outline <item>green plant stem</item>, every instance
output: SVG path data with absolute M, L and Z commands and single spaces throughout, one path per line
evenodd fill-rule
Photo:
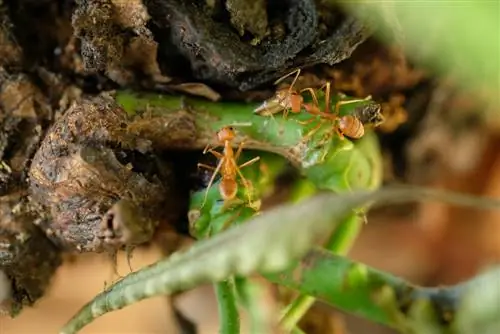
M 305 334 L 305 332 L 303 332 L 300 328 L 296 327 L 294 327 L 291 332 L 291 334 Z
M 280 321 L 280 324 L 284 331 L 287 332 L 293 333 L 294 330 L 298 328 L 297 325 L 301 318 L 306 314 L 309 309 L 315 302 L 316 298 L 308 295 L 301 294 L 293 300 L 284 311 L 284 315 Z
M 353 156 L 357 153 L 362 153 L 363 159 L 355 159 L 357 165 L 365 163 L 369 166 L 358 170 L 371 170 L 370 177 L 366 179 L 364 183 L 358 183 L 356 186 L 371 189 L 375 189 L 379 187 L 382 179 L 381 156 L 377 140 L 373 138 L 370 133 L 356 144 L 357 151 L 352 152 Z M 360 215 L 353 213 L 338 225 L 327 242 L 324 247 L 334 253 L 340 255 L 346 255 L 354 243 L 362 227 L 364 220 Z M 288 305 L 281 320 L 281 324 L 284 329 L 288 331 L 292 330 L 309 309 L 315 303 L 315 298 L 307 295 L 301 294 Z M 318 171 L 317 175 L 309 174 L 314 181 L 317 176 L 321 177 L 314 183 L 320 188 L 339 191 L 341 189 L 347 190 L 356 183 L 356 178 L 350 177 L 345 179 L 349 181 L 342 187 L 335 187 L 333 182 L 329 187 L 327 180 L 335 180 L 335 177 L 325 177 L 325 171 Z M 351 164 L 344 164 L 346 170 L 354 171 Z M 331 160 L 335 161 L 339 154 Z M 305 192 L 306 197 L 309 192 Z M 336 173 L 340 175 L 343 173 Z
M 494 268 L 468 281 L 454 286 L 435 288 L 418 287 L 402 279 L 355 262 L 322 249 L 316 249 L 309 252 L 303 259 L 283 272 L 263 275 L 271 281 L 295 290 L 308 293 L 325 302 L 341 310 L 393 328 L 402 333 L 452 333 L 456 334 L 477 333 L 498 333 L 500 322 L 498 317 L 500 313 L 498 281 L 500 277 L 500 267 Z
M 266 278 L 273 282 L 301 292 L 309 294 L 335 306 L 344 311 L 359 315 L 367 319 L 394 327 L 399 327 L 392 317 L 391 312 L 398 310 L 398 302 L 395 298 L 395 291 L 407 291 L 411 294 L 414 288 L 402 280 L 359 264 L 355 264 L 346 258 L 335 255 L 328 251 L 318 249 L 308 253 L 303 260 L 292 266 L 288 270 L 275 274 L 265 274 Z M 376 295 L 382 295 L 384 288 L 389 289 L 389 297 L 379 298 Z
M 335 254 L 343 256 L 347 254 L 354 244 L 356 239 L 359 234 L 364 223 L 364 218 L 357 214 L 353 214 L 347 218 L 338 226 L 329 239 L 324 247 L 328 250 Z
M 303 113 L 294 114 L 285 119 L 278 117 L 272 118 L 253 114 L 254 105 L 224 102 L 215 103 L 201 99 L 189 98 L 169 95 L 151 94 L 140 95 L 125 91 L 119 91 L 116 95 L 116 100 L 133 119 L 128 127 L 129 132 L 139 138 L 152 144 L 155 149 L 164 150 L 168 149 L 201 150 L 207 145 L 216 146 L 220 144 L 215 135 L 222 127 L 232 125 L 237 131 L 233 146 L 237 147 L 240 142 L 245 141 L 245 148 L 276 153 L 284 157 L 298 168 L 307 168 L 322 164 L 321 152 L 326 151 L 332 152 L 339 149 L 343 146 L 353 146 L 348 140 L 341 141 L 337 138 L 326 144 L 319 144 L 325 132 L 331 133 L 331 126 L 325 123 L 317 134 L 304 143 L 303 137 L 315 124 L 306 126 L 300 124 L 296 121 L 310 119 L 310 115 Z M 364 102 L 348 104 L 340 113 L 347 113 L 351 109 Z M 137 118 L 138 113 L 143 116 Z
M 335 254 L 344 255 L 349 251 L 361 229 L 364 220 L 360 216 L 353 214 L 340 223 L 338 227 L 335 230 L 325 246 L 325 248 Z M 292 301 L 286 309 L 284 314 L 281 320 L 281 324 L 285 331 L 292 331 L 292 330 L 315 302 L 316 298 L 310 295 L 300 294 L 296 299 Z
M 263 295 L 264 289 L 260 284 L 243 277 L 235 277 L 235 286 L 239 302 L 241 303 L 248 313 L 250 320 L 250 333 L 255 334 L 269 333 L 271 332 L 274 319 L 271 318 L 269 314 L 269 307 L 265 306 L 266 299 Z
M 227 280 L 221 281 L 214 284 L 214 287 L 217 299 L 218 305 L 219 318 L 220 324 L 219 323 L 220 328 L 219 333 L 222 334 L 240 334 L 240 319 L 238 310 L 236 304 L 234 289 L 234 285 L 231 278 Z

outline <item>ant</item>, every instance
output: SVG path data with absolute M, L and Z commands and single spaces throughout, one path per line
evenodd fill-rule
M 320 110 L 318 99 L 315 92 L 312 88 L 305 88 L 304 91 L 308 91 L 311 95 L 313 99 L 313 104 L 303 104 L 303 105 L 307 112 L 313 115 L 320 116 L 322 119 L 319 124 L 309 131 L 303 138 L 309 138 L 320 129 L 324 122 L 331 121 L 335 123 L 332 131 L 328 133 L 328 137 L 336 132 L 342 141 L 345 135 L 350 138 L 357 139 L 361 138 L 364 134 L 364 122 L 359 118 L 363 115 L 363 119 L 368 119 L 368 117 L 375 114 L 380 115 L 380 106 L 376 105 L 379 108 L 371 108 L 373 107 L 356 109 L 354 113 L 349 115 L 339 116 L 340 108 L 343 105 L 371 100 L 373 98 L 370 95 L 363 99 L 343 100 L 338 101 L 335 105 L 333 113 L 330 110 L 330 95 L 331 85 L 328 81 L 320 90 L 325 89 L 325 106 L 323 111 Z M 300 123 L 305 124 L 315 121 L 313 119 Z M 364 115 L 368 113 L 371 115 Z M 379 118 L 371 117 L 375 119 Z
M 274 97 L 263 102 L 261 105 L 254 109 L 254 113 L 264 116 L 270 116 L 282 110 L 284 111 L 283 118 L 286 119 L 289 113 L 299 113 L 303 107 L 308 113 L 321 117 L 326 120 L 334 121 L 338 121 L 338 126 L 334 129 L 342 140 L 345 135 L 351 138 L 361 138 L 364 134 L 364 125 L 356 115 L 348 115 L 339 117 L 338 113 L 341 105 L 370 100 L 371 95 L 364 99 L 351 100 L 347 101 L 340 101 L 336 104 L 334 114 L 330 113 L 330 95 L 331 85 L 328 81 L 320 90 L 325 89 L 325 111 L 319 110 L 319 103 L 314 90 L 311 88 L 305 88 L 299 91 L 294 90 L 293 88 L 301 72 L 300 68 L 282 77 L 275 81 L 275 85 L 295 73 L 294 79 L 289 87 L 277 91 Z M 314 100 L 313 104 L 304 103 L 304 99 L 302 93 L 308 91 Z M 312 130 L 311 134 L 305 137 L 309 137 L 321 127 L 321 123 Z M 304 125 L 309 123 L 315 119 L 308 121 L 297 121 Z
M 295 73 L 296 74 L 291 85 L 287 88 L 279 89 L 272 98 L 265 101 L 260 105 L 254 109 L 254 113 L 264 116 L 271 116 L 278 112 L 283 111 L 283 118 L 286 119 L 289 112 L 295 113 L 299 113 L 303 105 L 303 96 L 300 94 L 305 90 L 297 91 L 293 89 L 293 88 L 301 72 L 300 68 L 283 76 L 275 81 L 274 85 L 278 84 L 286 78 Z
M 302 104 L 308 113 L 320 117 L 320 120 L 316 126 L 303 136 L 303 140 L 307 140 L 315 134 L 322 126 L 326 122 L 333 122 L 331 130 L 324 135 L 319 144 L 323 145 L 336 133 L 341 140 L 345 140 L 344 136 L 355 139 L 363 137 L 365 130 L 364 123 L 369 124 L 377 122 L 382 119 L 380 112 L 380 106 L 374 103 L 360 108 L 356 108 L 353 114 L 341 116 L 339 115 L 340 109 L 342 105 L 371 100 L 371 95 L 363 99 L 342 100 L 343 96 L 335 105 L 333 113 L 330 110 L 330 96 L 331 84 L 328 82 L 318 90 L 325 89 L 325 106 L 323 110 L 320 109 L 318 99 L 315 92 L 312 88 L 307 88 L 303 91 L 308 91 L 311 95 L 313 100 L 313 104 Z M 316 119 L 316 116 L 307 121 L 299 122 L 304 125 L 310 123 Z M 320 161 L 324 160 L 329 150 L 325 148 Z
M 336 132 L 342 141 L 345 136 L 355 139 L 363 138 L 365 131 L 365 124 L 373 124 L 376 126 L 383 122 L 383 118 L 380 112 L 380 106 L 374 103 L 360 108 L 356 108 L 352 114 L 341 116 L 338 114 L 342 105 L 372 100 L 372 96 L 368 96 L 364 99 L 340 100 L 335 105 L 333 114 L 330 110 L 330 100 L 331 84 L 329 81 L 318 90 L 325 90 L 325 106 L 323 110 L 320 109 L 319 102 L 314 89 L 309 87 L 298 91 L 294 90 L 293 88 L 302 70 L 298 69 L 278 79 L 274 84 L 277 84 L 294 73 L 296 74 L 292 83 L 288 88 L 281 89 L 276 92 L 275 96 L 267 100 L 255 109 L 253 112 L 263 116 L 270 116 L 282 110 L 284 111 L 283 116 L 285 120 L 289 112 L 299 113 L 303 107 L 307 113 L 321 118 L 320 122 L 302 138 L 307 139 L 314 135 L 321 127 L 326 122 L 334 122 L 332 131 L 328 132 L 324 139 L 320 140 L 322 145 L 324 143 Z M 313 99 L 313 103 L 304 103 L 304 99 L 302 93 L 306 91 L 310 93 Z M 314 117 L 308 121 L 296 121 L 303 125 L 308 124 L 317 119 Z
M 240 165 L 237 165 L 237 161 L 243 149 L 243 142 L 240 143 L 236 153 L 234 153 L 232 145 L 236 135 L 233 127 L 227 126 L 229 127 L 224 127 L 217 132 L 217 139 L 224 148 L 222 153 L 216 151 L 208 146 L 204 149 L 203 154 L 209 152 L 219 159 L 219 163 L 215 168 L 209 165 L 198 163 L 198 168 L 201 167 L 213 171 L 213 174 L 208 184 L 203 203 L 201 207 L 205 205 L 208 196 L 208 192 L 214 181 L 217 174 L 221 173 L 221 180 L 219 186 L 219 190 L 225 206 L 237 196 L 238 186 L 236 179 L 237 174 L 242 179 L 243 185 L 247 190 L 248 201 L 251 206 L 252 200 L 249 189 L 252 184 L 243 175 L 240 169 L 248 166 L 258 161 L 261 157 L 256 157 Z

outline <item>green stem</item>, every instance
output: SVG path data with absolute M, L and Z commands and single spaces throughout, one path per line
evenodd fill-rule
M 292 265 L 286 271 L 263 275 L 272 282 L 294 290 L 309 294 L 343 311 L 393 328 L 402 333 L 454 333 L 458 334 L 475 333 L 497 333 L 500 328 L 499 316 L 500 308 L 498 301 L 500 294 L 498 283 L 500 276 L 500 267 L 495 268 L 472 279 L 454 286 L 431 288 L 416 286 L 402 279 L 321 249 L 311 251 L 301 260 Z
M 136 137 L 149 142 L 157 149 L 163 150 L 167 149 L 202 150 L 206 145 L 217 146 L 216 132 L 225 126 L 233 126 L 238 130 L 234 143 L 235 148 L 240 142 L 245 141 L 245 148 L 276 153 L 284 157 L 297 167 L 302 169 L 320 165 L 324 162 L 321 154 L 325 149 L 330 152 L 338 150 L 343 146 L 353 146 L 348 140 L 341 141 L 337 138 L 326 144 L 320 144 L 323 134 L 331 132 L 331 125 L 325 124 L 317 134 L 304 143 L 303 137 L 315 124 L 305 126 L 298 123 L 297 120 L 305 120 L 311 117 L 306 113 L 293 114 L 286 119 L 279 117 L 272 118 L 253 114 L 254 105 L 224 102 L 215 103 L 199 99 L 167 95 L 151 94 L 138 95 L 128 91 L 121 91 L 116 94 L 116 100 L 133 119 L 128 127 L 130 134 Z M 340 111 L 346 113 L 357 105 L 353 102 Z
M 361 316 L 367 319 L 394 327 L 398 327 L 392 313 L 399 309 L 397 301 L 386 296 L 384 289 L 390 289 L 390 297 L 396 296 L 396 291 L 404 291 L 406 296 L 413 293 L 413 287 L 402 280 L 360 264 L 355 264 L 349 260 L 325 250 L 313 250 L 299 262 L 292 266 L 286 271 L 274 274 L 265 274 L 264 276 L 273 282 L 318 298 L 344 311 Z M 300 310 L 299 305 L 294 308 Z
M 356 239 L 359 234 L 364 223 L 364 219 L 359 215 L 354 213 L 343 221 L 335 230 L 325 246 L 325 249 L 329 250 L 333 253 L 339 255 L 346 255 L 352 247 Z
M 285 332 L 293 333 L 297 329 L 298 329 L 297 325 L 301 318 L 306 314 L 309 309 L 314 303 L 316 299 L 308 295 L 301 294 L 293 300 L 288 306 L 285 310 L 285 312 L 280 322 L 281 325 Z
M 268 313 L 268 307 L 264 305 L 265 299 L 263 295 L 263 287 L 257 283 L 243 277 L 235 277 L 235 285 L 239 302 L 247 310 L 250 320 L 250 333 L 255 334 L 269 333 L 271 330 L 271 320 Z
M 335 254 L 344 255 L 349 251 L 361 229 L 364 220 L 358 214 L 353 214 L 344 220 L 335 230 L 326 245 L 325 248 Z M 293 330 L 301 319 L 315 302 L 316 298 L 309 295 L 301 294 L 286 308 L 284 315 L 281 320 L 281 324 L 285 331 L 289 332 Z
M 232 280 L 224 280 L 214 284 L 214 287 L 218 303 L 218 308 L 220 324 L 220 328 L 219 333 L 224 334 L 240 334 L 240 319 L 238 310 L 236 304 L 234 289 L 234 285 Z
M 305 332 L 303 332 L 300 328 L 296 327 L 294 327 L 291 332 L 291 334 L 305 334 Z
M 371 176 L 363 183 L 358 183 L 357 186 L 362 188 L 375 189 L 381 185 L 382 175 L 380 149 L 376 140 L 368 134 L 364 139 L 357 142 L 357 153 L 362 152 L 364 159 L 357 159 L 355 164 L 345 164 L 347 171 L 353 172 L 353 175 L 359 175 L 359 171 L 366 170 L 371 170 Z M 346 255 L 355 241 L 362 227 L 364 220 L 359 214 L 353 213 L 338 225 L 325 245 L 325 248 L 333 253 L 340 255 Z M 311 306 L 313 305 L 315 298 L 302 294 L 297 297 L 285 310 L 281 322 L 284 329 L 289 331 L 293 329 Z M 325 178 L 325 172 L 318 170 L 318 174 L 314 175 L 311 170 L 309 173 L 312 183 L 321 189 L 338 190 L 332 182 L 329 187 L 327 180 L 334 180 L 336 177 L 331 177 Z M 356 177 L 350 177 L 343 188 L 348 189 L 354 184 L 356 184 Z M 367 168 L 355 169 L 352 165 L 362 166 L 364 162 L 367 164 Z M 343 152 L 339 152 L 332 160 L 337 162 Z M 321 176 L 314 182 L 317 176 Z

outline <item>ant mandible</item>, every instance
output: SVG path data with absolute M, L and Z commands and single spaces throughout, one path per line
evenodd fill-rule
M 217 140 L 224 148 L 222 153 L 208 147 L 208 144 L 202 153 L 206 154 L 208 151 L 220 160 L 216 168 L 202 163 L 198 163 L 198 167 L 205 168 L 213 171 L 213 174 L 208 184 L 203 203 L 201 207 L 205 205 L 208 196 L 208 192 L 214 181 L 217 174 L 220 173 L 221 179 L 219 186 L 219 191 L 225 206 L 236 197 L 238 189 L 237 175 L 242 179 L 243 185 L 247 190 L 247 195 L 249 204 L 252 205 L 252 199 L 250 193 L 250 187 L 251 183 L 243 176 L 240 169 L 248 166 L 258 161 L 261 157 L 256 157 L 240 165 L 237 165 L 237 161 L 243 149 L 243 142 L 240 143 L 236 153 L 234 153 L 232 145 L 236 135 L 233 127 L 227 126 L 229 127 L 224 127 L 217 132 Z

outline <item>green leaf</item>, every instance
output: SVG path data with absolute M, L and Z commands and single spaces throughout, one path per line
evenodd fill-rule
M 368 133 L 354 144 L 350 143 L 344 146 L 334 143 L 324 163 L 314 165 L 304 169 L 304 173 L 308 179 L 320 189 L 333 191 L 338 193 L 348 191 L 355 190 L 376 189 L 380 184 L 382 179 L 381 154 L 378 144 L 378 139 L 374 133 Z
M 473 205 L 477 207 L 499 207 L 499 202 L 446 192 L 411 188 L 388 189 L 372 192 L 356 192 L 340 195 L 323 194 L 297 204 L 281 206 L 252 218 L 245 224 L 233 227 L 209 239 L 199 241 L 190 249 L 182 253 L 178 253 L 129 275 L 96 297 L 79 311 L 60 333 L 74 333 L 96 318 L 108 312 L 119 309 L 146 298 L 190 289 L 204 283 L 218 282 L 234 275 L 246 276 L 256 271 L 266 273 L 278 272 L 289 268 L 291 264 L 299 259 L 313 246 L 330 234 L 341 220 L 347 216 L 353 209 L 369 202 L 387 203 L 420 200 L 438 199 L 460 205 Z M 367 296 L 359 296 L 366 300 Z

